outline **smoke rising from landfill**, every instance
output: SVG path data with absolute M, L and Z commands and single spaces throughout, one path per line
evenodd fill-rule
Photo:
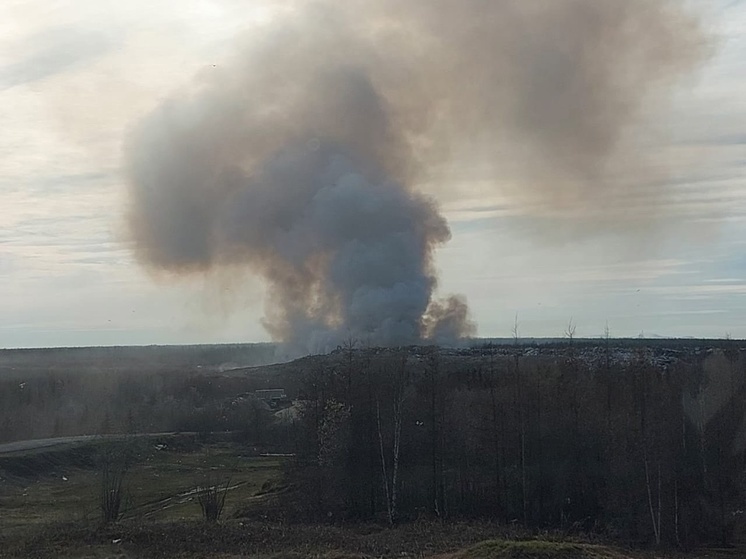
M 492 0 L 333 1 L 282 3 L 273 21 L 251 35 L 233 59 L 204 69 L 188 88 L 174 93 L 133 128 L 124 151 L 130 191 L 129 224 L 138 260 L 148 268 L 186 274 L 243 265 L 266 281 L 268 288 L 264 324 L 273 338 L 310 352 L 329 348 L 351 335 L 382 346 L 430 340 L 445 342 L 476 333 L 463 296 L 436 300 L 437 274 L 433 264 L 434 251 L 450 239 L 450 231 L 436 201 L 423 185 L 446 181 L 437 190 L 458 191 L 463 185 L 447 180 L 455 168 L 470 169 L 502 195 L 519 203 L 541 201 L 556 207 L 603 209 L 612 197 L 637 196 L 648 172 L 646 156 L 634 133 L 648 112 L 667 100 L 677 80 L 701 61 L 707 45 L 696 19 L 679 2 L 663 0 Z M 665 197 L 659 185 L 644 196 Z

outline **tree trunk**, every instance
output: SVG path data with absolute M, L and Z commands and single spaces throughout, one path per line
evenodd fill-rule
M 377 427 L 379 440 L 380 456 L 380 460 L 382 471 L 382 478 L 384 491 L 386 499 L 387 512 L 389 523 L 393 525 L 394 521 L 393 513 L 391 505 L 391 499 L 389 487 L 389 479 L 386 464 L 387 462 L 384 449 L 383 433 L 381 420 L 380 401 L 377 400 L 376 404 L 377 408 Z
M 398 479 L 400 456 L 402 423 L 405 391 L 404 382 L 404 371 L 402 370 L 400 379 L 398 379 L 393 401 L 393 426 L 392 449 L 392 462 L 390 478 L 387 466 L 380 407 L 380 400 L 376 399 L 377 415 L 377 424 L 384 491 L 386 500 L 389 525 L 395 524 L 398 514 L 397 508 L 398 492 Z
M 646 448 L 643 449 L 643 454 L 648 502 L 654 534 L 656 546 L 660 545 L 661 538 L 660 533 L 660 465 L 658 469 L 659 474 L 658 483 L 659 490 L 658 497 L 658 509 L 657 516 L 654 508 L 651 484 L 649 469 L 649 462 Z
M 492 438 L 494 457 L 494 461 L 493 472 L 495 488 L 495 508 L 499 515 L 502 507 L 501 493 L 500 456 L 500 436 L 499 429 L 498 410 L 496 398 L 496 375 L 494 359 L 494 346 L 490 344 L 489 349 L 490 353 L 489 370 L 490 394 L 492 418 Z

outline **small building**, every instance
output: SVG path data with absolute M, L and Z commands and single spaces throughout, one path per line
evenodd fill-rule
M 287 399 L 287 397 L 284 389 L 279 388 L 277 389 L 263 389 L 255 391 L 255 396 L 257 399 L 265 401 L 270 403 L 282 401 Z

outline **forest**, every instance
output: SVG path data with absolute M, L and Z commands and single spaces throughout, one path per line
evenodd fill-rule
M 0 442 L 32 438 L 88 434 L 184 432 L 225 433 L 250 448 L 292 456 L 283 468 L 286 490 L 274 497 L 274 504 L 261 514 L 288 523 L 380 523 L 397 526 L 414 521 L 489 521 L 535 531 L 590 534 L 627 544 L 688 549 L 703 545 L 727 546 L 742 539 L 746 531 L 743 514 L 746 431 L 746 364 L 738 341 L 622 343 L 616 340 L 577 341 L 571 338 L 549 344 L 481 344 L 459 350 L 434 347 L 366 348 L 351 340 L 331 354 L 306 357 L 289 363 L 223 370 L 219 366 L 179 365 L 106 374 L 68 370 L 0 379 Z M 282 387 L 291 399 L 276 410 L 255 397 L 254 390 Z
M 552 351 L 532 355 L 523 348 L 499 349 L 490 344 L 473 351 L 467 364 L 455 368 L 437 347 L 387 352 L 345 351 L 335 367 L 317 367 L 305 376 L 296 474 L 308 516 L 360 519 L 384 516 L 391 524 L 423 516 L 442 518 L 492 518 L 529 527 L 594 532 L 628 542 L 686 547 L 705 543 L 729 545 L 743 515 L 744 431 L 744 364 L 735 343 L 717 349 L 663 352 L 643 345 L 621 354 L 606 343 L 589 350 L 567 343 Z

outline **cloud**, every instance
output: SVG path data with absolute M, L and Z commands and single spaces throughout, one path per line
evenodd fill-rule
M 20 57 L 14 62 L 0 67 L 0 90 L 6 89 L 25 84 L 33 83 L 70 70 L 79 68 L 85 64 L 113 50 L 117 43 L 108 34 L 79 29 L 75 27 L 59 27 L 50 29 L 26 39 L 14 48 Z

